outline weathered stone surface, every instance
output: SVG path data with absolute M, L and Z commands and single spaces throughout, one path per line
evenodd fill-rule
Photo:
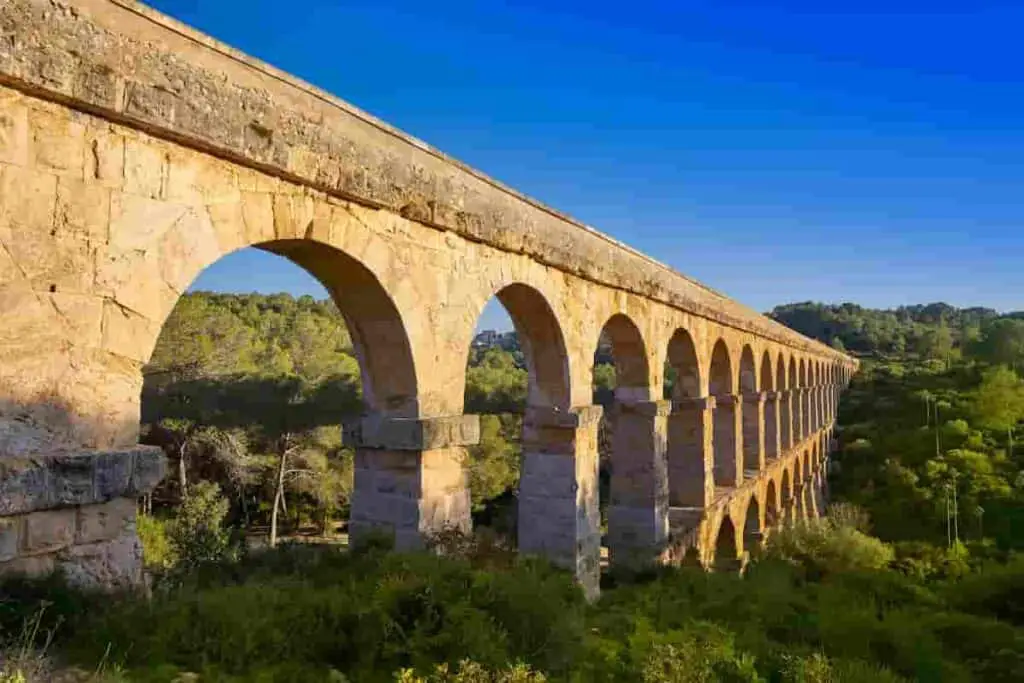
M 477 415 L 464 415 L 424 419 L 406 418 L 397 418 L 376 415 L 362 418 L 346 426 L 344 434 L 346 443 L 358 448 L 417 451 L 475 444 L 479 442 L 479 420 Z
M 133 531 L 136 513 L 136 501 L 129 498 L 118 498 L 107 503 L 83 506 L 77 509 L 77 521 L 75 543 L 79 545 L 115 539 L 123 533 Z
M 22 539 L 22 551 L 26 554 L 36 554 L 58 550 L 71 545 L 75 537 L 76 513 L 74 509 L 59 509 L 55 510 L 40 511 L 26 516 L 24 533 Z
M 102 503 L 114 498 L 140 495 L 154 488 L 164 475 L 165 463 L 162 451 L 156 447 L 140 446 L 134 449 L 92 452 L 82 451 L 29 458 L 0 457 L 0 516 L 17 514 L 52 508 Z
M 142 549 L 134 528 L 111 540 L 74 546 L 63 551 L 55 557 L 55 566 L 59 568 L 73 585 L 90 586 L 100 586 L 108 588 L 128 588 L 142 585 Z
M 0 563 L 9 561 L 17 557 L 20 552 L 22 519 L 19 517 L 8 517 L 4 518 L 0 517 Z

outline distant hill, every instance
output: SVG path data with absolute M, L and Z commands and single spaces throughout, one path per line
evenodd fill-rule
M 994 309 L 980 307 L 958 308 L 945 303 L 905 306 L 892 309 L 872 309 L 849 303 L 830 305 L 812 302 L 802 302 L 777 306 L 766 315 L 805 335 L 855 354 L 866 355 L 902 355 L 909 354 L 939 358 L 945 348 L 963 348 L 980 337 L 983 327 L 1000 318 L 1013 318 L 1024 319 L 1024 311 L 1002 315 Z

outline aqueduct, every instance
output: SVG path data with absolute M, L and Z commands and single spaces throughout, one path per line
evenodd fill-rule
M 354 338 L 363 377 L 366 414 L 345 433 L 358 452 L 351 534 L 383 528 L 401 548 L 418 547 L 432 531 L 470 525 L 463 451 L 479 437 L 477 417 L 462 414 L 466 355 L 482 307 L 495 294 L 509 311 L 523 345 L 529 374 L 518 519 L 518 547 L 571 568 L 588 591 L 596 592 L 599 564 L 597 425 L 602 409 L 591 404 L 592 358 L 601 334 L 613 344 L 617 380 L 608 543 L 613 566 L 677 560 L 691 552 L 705 565 L 736 563 L 775 524 L 820 510 L 837 400 L 857 363 L 502 185 L 339 100 L 130 0 L 8 0 L 0 6 L 0 544 L 0 572 L 64 569 L 81 581 L 114 584 L 138 582 L 141 574 L 133 498 L 156 485 L 165 469 L 160 452 L 137 445 L 141 371 L 175 302 L 202 270 L 225 254 L 252 245 L 280 254 L 313 273 L 334 297 Z M 667 397 L 663 369 L 667 362 L 679 378 Z

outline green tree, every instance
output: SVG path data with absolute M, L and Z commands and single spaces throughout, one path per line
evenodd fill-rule
M 1007 317 L 1003 317 L 989 322 L 982 327 L 981 339 L 975 344 L 974 355 L 990 363 L 1002 364 L 1015 369 L 1024 368 L 1024 320 Z
M 501 417 L 494 415 L 480 415 L 481 436 L 478 443 L 468 448 L 468 460 L 467 465 L 470 491 L 474 508 L 478 510 L 483 508 L 485 502 L 498 496 L 517 485 L 519 477 L 520 450 L 517 444 L 511 442 L 507 439 Z
M 230 537 L 224 525 L 229 503 L 221 494 L 219 487 L 211 482 L 198 482 L 193 488 L 191 495 L 182 503 L 175 518 L 168 526 L 168 538 L 178 565 L 186 570 L 207 563 L 220 561 L 230 554 Z
M 1024 416 L 1024 384 L 1014 371 L 1004 366 L 987 369 L 983 375 L 981 383 L 973 395 L 973 412 L 978 423 L 985 428 L 1006 433 L 1008 437 L 1009 449 L 1012 457 L 1014 430 L 1016 425 Z

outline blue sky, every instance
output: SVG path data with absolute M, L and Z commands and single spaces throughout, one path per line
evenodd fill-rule
M 280 0 L 154 0 L 154 7 L 319 86 L 547 203 L 762 311 L 789 301 L 814 300 L 884 306 L 937 301 L 1007 310 L 1024 308 L 1024 56 L 1020 31 L 1024 23 L 1024 3 L 772 2 L 587 2 L 543 0 L 455 2 Z M 219 290 L 316 292 L 316 285 L 289 264 L 258 252 L 240 252 L 205 271 L 194 286 Z

